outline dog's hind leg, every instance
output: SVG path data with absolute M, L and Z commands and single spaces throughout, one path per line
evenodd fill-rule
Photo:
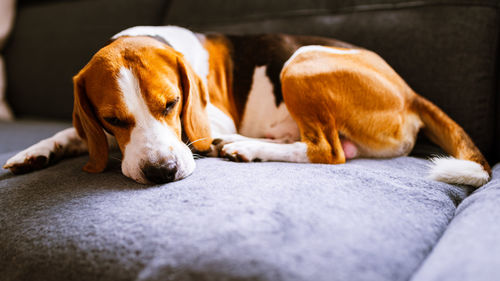
M 307 152 L 308 162 L 314 163 L 337 164 L 345 163 L 346 158 L 352 158 L 356 157 L 358 153 L 355 144 L 347 139 L 341 140 L 335 116 L 334 103 L 325 95 L 314 92 L 317 81 L 310 81 L 299 79 L 288 79 L 282 76 L 282 87 L 283 97 L 290 113 L 298 125 L 300 132 L 300 140 L 307 148 Z
M 332 149 L 328 142 L 323 142 L 315 143 L 311 138 L 305 138 L 305 141 L 301 141 L 290 143 L 285 143 L 278 140 L 250 138 L 238 135 L 239 137 L 228 136 L 227 138 L 214 139 L 214 154 L 208 156 L 223 157 L 238 162 L 265 161 L 295 162 L 298 163 L 344 163 L 346 158 L 354 158 L 357 153 L 355 145 L 347 140 L 340 140 L 337 133 L 336 147 Z M 333 158 L 334 154 L 338 158 Z
M 357 153 L 354 145 L 347 140 L 341 141 L 333 119 L 323 122 L 312 122 L 306 118 L 298 120 L 298 124 L 301 132 L 301 141 L 290 143 L 281 143 L 277 140 L 261 139 L 254 139 L 241 136 L 227 143 L 223 143 L 222 147 L 218 149 L 220 151 L 219 156 L 235 161 L 247 162 L 252 161 L 276 161 L 306 163 L 322 163 L 337 164 L 344 163 L 346 159 L 344 148 L 349 148 L 349 158 L 354 157 Z M 220 146 L 220 143 L 215 144 Z

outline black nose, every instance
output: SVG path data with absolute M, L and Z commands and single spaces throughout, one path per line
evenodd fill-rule
M 170 161 L 165 163 L 159 164 L 148 164 L 144 166 L 142 170 L 144 175 L 146 179 L 154 183 L 165 183 L 174 181 L 177 170 L 177 165 L 174 161 Z

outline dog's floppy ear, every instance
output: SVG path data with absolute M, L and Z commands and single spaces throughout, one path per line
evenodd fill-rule
M 191 144 L 196 150 L 201 152 L 208 151 L 212 141 L 209 120 L 205 109 L 207 104 L 207 91 L 203 83 L 200 79 L 194 72 L 189 65 L 183 58 L 179 56 L 177 62 L 182 86 L 183 94 L 183 107 L 181 115 L 183 129 Z
M 108 143 L 104 131 L 97 120 L 93 109 L 87 96 L 84 84 L 84 81 L 80 74 L 73 78 L 74 92 L 73 125 L 82 139 L 86 141 L 89 153 L 89 162 L 84 166 L 83 170 L 87 172 L 94 173 L 102 172 L 106 168 L 108 159 Z

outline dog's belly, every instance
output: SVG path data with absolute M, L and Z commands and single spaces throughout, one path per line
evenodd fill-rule
M 257 138 L 268 138 L 280 140 L 287 142 L 299 141 L 300 137 L 298 126 L 291 116 L 286 106 L 283 102 L 277 106 L 275 101 L 275 97 L 273 93 L 273 85 L 266 73 L 266 66 L 261 66 L 255 68 L 251 87 L 245 107 L 242 120 L 239 129 L 239 133 L 245 136 Z

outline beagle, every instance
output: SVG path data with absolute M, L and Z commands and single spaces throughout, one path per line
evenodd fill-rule
M 423 129 L 429 138 L 449 153 L 450 157 L 432 159 L 430 178 L 440 181 L 479 187 L 490 180 L 491 170 L 486 160 L 463 129 L 432 103 L 415 93 L 383 59 L 373 52 L 336 40 L 325 38 L 276 34 L 247 36 L 194 33 L 184 28 L 172 26 L 154 27 L 141 26 L 128 29 L 113 36 L 111 42 L 96 53 L 90 61 L 74 78 L 74 99 L 73 126 L 24 150 L 7 161 L 4 167 L 17 174 L 42 168 L 59 159 L 88 152 L 89 160 L 83 169 L 91 173 L 103 172 L 107 165 L 109 145 L 117 145 L 123 154 L 121 169 L 124 175 L 140 183 L 164 183 L 179 180 L 191 174 L 196 167 L 192 151 L 235 161 L 277 161 L 340 164 L 357 157 L 383 158 L 407 155 L 413 148 L 418 130 Z

